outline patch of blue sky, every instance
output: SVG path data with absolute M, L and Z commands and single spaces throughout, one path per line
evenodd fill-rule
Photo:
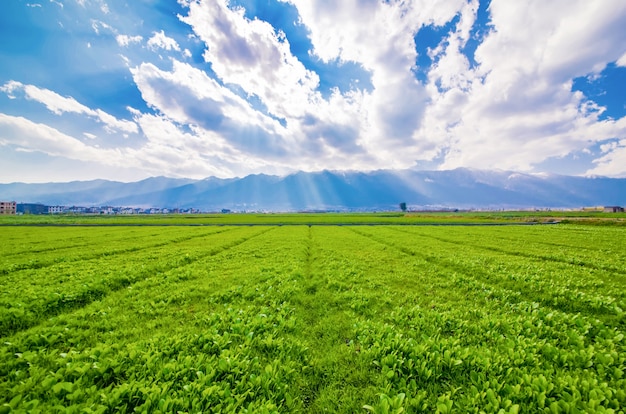
M 146 108 L 136 87 L 132 86 L 128 71 L 119 55 L 117 44 L 112 36 L 100 36 L 93 31 L 91 20 L 69 17 L 69 12 L 53 3 L 45 3 L 40 7 L 27 7 L 22 3 L 8 2 L 9 12 L 0 14 L 0 35 L 3 39 L 3 45 L 0 49 L 5 58 L 0 74 L 3 83 L 12 80 L 50 90 L 62 96 L 71 96 L 82 104 L 94 109 L 102 109 L 117 117 L 125 118 L 129 116 L 126 106 L 136 104 L 141 110 Z
M 309 38 L 309 33 L 306 27 L 299 23 L 299 16 L 296 8 L 291 4 L 274 0 L 231 0 L 230 7 L 244 7 L 246 18 L 251 19 L 256 18 L 269 23 L 278 31 L 284 32 L 289 43 L 291 52 L 307 69 L 316 72 L 320 79 L 319 90 L 326 99 L 336 87 L 343 93 L 352 90 L 361 90 L 371 92 L 373 88 L 370 73 L 359 64 L 354 62 L 342 62 L 338 60 L 324 62 L 312 55 L 313 46 Z
M 26 114 L 32 113 L 36 111 L 39 112 L 45 107 L 39 102 L 33 100 L 25 99 L 23 91 L 14 91 L 9 95 L 3 92 L 0 92 L 0 113 L 3 113 L 7 115 L 18 117 L 22 117 Z M 53 119 L 57 116 L 50 112 L 46 111 L 47 116 L 51 119 Z M 32 120 L 36 122 L 41 122 L 44 120 L 36 119 Z
M 199 42 L 189 38 L 190 28 L 177 18 L 186 11 L 176 2 L 164 1 L 111 2 L 108 13 L 97 7 L 83 7 L 74 2 L 67 2 L 63 8 L 52 2 L 41 2 L 41 7 L 29 7 L 23 2 L 10 1 L 3 5 L 3 11 L 0 15 L 0 37 L 4 40 L 0 52 L 4 63 L 0 71 L 0 81 L 13 80 L 51 90 L 63 96 L 70 96 L 92 109 L 101 109 L 121 119 L 129 119 L 128 105 L 145 113 L 154 112 L 144 101 L 134 82 L 122 55 L 127 58 L 131 67 L 150 60 L 158 66 L 171 66 L 169 55 L 182 59 L 182 49 L 191 49 L 193 62 L 207 68 L 202 59 L 203 45 Z M 161 30 L 179 43 L 181 51 L 152 50 L 143 46 L 154 33 Z M 119 47 L 115 35 L 142 36 L 142 43 Z
M 428 51 L 434 49 L 441 44 L 447 45 L 446 39 L 449 34 L 455 30 L 461 16 L 458 13 L 454 18 L 442 26 L 429 25 L 421 28 L 414 37 L 416 48 L 418 55 L 414 72 L 417 79 L 421 82 L 426 82 L 430 68 L 434 62 L 429 55 Z M 467 58 L 471 68 L 476 67 L 475 52 L 491 29 L 491 18 L 488 10 L 491 0 L 482 0 L 479 3 L 476 19 L 470 33 L 470 37 L 461 51 Z
M 490 13 L 488 9 L 491 2 L 491 0 L 480 0 L 476 18 L 476 19 L 470 33 L 470 37 L 461 52 L 467 57 L 471 68 L 477 67 L 477 63 L 475 59 L 475 51 L 482 42 L 484 38 L 492 29 Z
M 620 141 L 616 139 L 609 139 L 598 142 L 583 150 L 575 151 L 561 157 L 551 157 L 546 159 L 541 162 L 534 165 L 536 171 L 550 172 L 562 175 L 583 175 L 589 170 L 595 167 L 593 161 L 604 155 L 601 147 L 610 143 Z
M 614 63 L 610 63 L 598 76 L 587 76 L 574 79 L 572 86 L 572 91 L 581 91 L 586 97 L 600 106 L 606 109 L 600 116 L 600 120 L 613 119 L 619 119 L 626 116 L 626 68 L 618 66 Z
M 37 82 L 48 76 L 44 71 L 23 70 L 36 67 L 47 61 L 54 63 L 59 60 L 58 55 L 63 52 L 56 49 L 56 45 L 63 36 L 58 23 L 58 13 L 49 3 L 41 7 L 27 7 L 23 2 L 7 1 L 2 6 L 2 13 L 0 13 L 0 39 L 2 39 L 0 50 L 2 61 L 0 72 L 3 81 L 12 80 L 19 80 L 25 83 Z
M 458 13 L 453 19 L 442 26 L 429 25 L 421 27 L 414 37 L 417 55 L 416 63 L 416 67 L 414 71 L 415 76 L 421 83 L 426 83 L 428 77 L 428 73 L 431 67 L 434 62 L 429 55 L 429 51 L 440 45 L 455 28 L 460 19 L 460 15 Z

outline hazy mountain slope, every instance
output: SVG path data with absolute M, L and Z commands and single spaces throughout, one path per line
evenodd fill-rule
M 100 205 L 187 208 L 196 208 L 206 211 L 215 211 L 224 208 L 239 210 L 255 210 L 360 209 L 368 210 L 396 209 L 401 201 L 414 208 L 515 208 L 576 207 L 602 205 L 626 205 L 626 180 L 601 177 L 590 178 L 553 175 L 533 175 L 504 171 L 492 171 L 461 169 L 446 171 L 419 171 L 410 170 L 384 170 L 369 172 L 336 172 L 326 171 L 310 173 L 300 172 L 282 177 L 261 174 L 229 179 L 209 178 L 202 180 L 178 179 L 155 177 L 133 183 L 124 183 L 101 180 L 80 182 L 38 184 L 0 184 L 0 199 L 22 202 L 39 202 L 50 205 Z
M 159 192 L 195 181 L 188 179 L 176 179 L 164 177 L 153 177 L 141 181 L 128 183 L 103 180 L 81 181 L 62 183 L 52 183 L 30 184 L 20 183 L 0 184 L 0 198 L 4 200 L 14 200 L 18 202 L 39 203 L 50 205 L 100 205 L 109 204 L 111 200 L 127 196 L 140 196 L 145 193 Z

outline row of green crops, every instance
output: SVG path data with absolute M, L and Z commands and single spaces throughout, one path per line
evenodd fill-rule
M 626 343 L 625 334 L 626 286 L 626 239 L 619 227 L 555 225 L 500 227 L 316 226 L 209 227 L 143 227 L 1 228 L 3 239 L 11 241 L 0 248 L 0 412 L 361 412 L 388 413 L 411 412 L 623 412 L 626 405 Z
M 562 220 L 567 218 L 606 223 L 616 225 L 625 224 L 624 219 L 626 215 L 622 213 L 540 212 L 535 213 L 531 212 L 412 212 L 389 211 L 385 212 L 349 213 L 250 213 L 224 214 L 185 214 L 99 215 L 67 214 L 41 215 L 0 215 L 0 226 L 25 225 L 48 225 L 53 226 L 94 225 L 115 226 L 119 225 L 138 226 L 166 226 L 257 225 L 304 225 L 308 224 L 353 225 L 393 224 L 397 225 L 430 224 L 477 224 L 490 223 L 495 224 L 529 222 L 548 222 Z

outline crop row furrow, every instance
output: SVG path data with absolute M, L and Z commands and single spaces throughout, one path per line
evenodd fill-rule
M 326 348 L 325 353 L 342 356 L 331 359 L 333 366 L 348 366 L 357 372 L 368 371 L 369 376 L 349 375 L 343 378 L 341 389 L 330 394 L 335 399 L 348 401 L 355 388 L 377 409 L 382 410 L 385 405 L 404 402 L 392 397 L 404 392 L 407 411 L 436 411 L 439 399 L 459 387 L 466 388 L 490 378 L 510 387 L 518 387 L 515 378 L 509 378 L 507 368 L 514 363 L 518 373 L 530 372 L 529 363 L 550 367 L 552 358 L 558 358 L 559 364 L 582 364 L 590 358 L 571 349 L 581 343 L 594 344 L 599 351 L 598 336 L 594 333 L 584 334 L 588 328 L 583 326 L 574 335 L 568 326 L 578 327 L 577 315 L 552 310 L 546 306 L 540 307 L 540 318 L 525 313 L 535 305 L 519 295 L 501 287 L 487 285 L 468 275 L 433 265 L 421 257 L 385 244 L 374 243 L 356 231 L 351 238 L 347 226 L 341 229 L 324 229 L 324 244 L 318 247 L 316 273 L 327 281 L 316 290 L 318 301 L 326 304 L 325 315 L 341 314 L 353 322 L 353 326 L 342 331 L 346 338 L 346 347 L 340 347 L 335 335 L 317 336 L 309 329 L 306 336 L 315 338 L 317 343 L 333 338 L 336 346 Z M 542 396 L 524 397 L 511 390 L 497 388 L 496 395 L 510 398 L 519 404 L 540 404 Z M 315 392 L 316 401 L 310 409 L 314 411 L 328 402 L 328 391 L 325 387 Z M 324 376 L 324 382 L 330 389 L 337 388 L 334 376 Z M 507 349 L 507 357 L 494 359 L 493 351 L 497 348 Z M 609 339 L 617 335 L 597 321 L 595 329 L 604 328 Z M 327 315 L 325 320 L 332 320 L 333 332 L 343 324 Z M 372 393 L 384 394 L 380 403 L 370 397 Z M 477 372 L 478 376 L 469 382 L 468 372 Z M 420 303 L 417 314 L 411 312 L 416 303 Z M 482 400 L 479 405 L 489 405 L 489 400 Z M 503 338 L 493 344 L 494 338 Z M 602 376 L 601 370 L 593 375 Z
M 432 250 L 436 250 L 440 254 L 446 254 L 450 256 L 462 256 L 466 259 L 472 257 L 476 261 L 483 261 L 482 265 L 497 268 L 492 270 L 501 275 L 505 271 L 510 279 L 522 279 L 522 283 L 540 285 L 551 289 L 555 287 L 568 290 L 580 289 L 601 295 L 609 293 L 617 298 L 626 299 L 621 288 L 626 287 L 624 273 L 618 273 L 601 269 L 599 266 L 583 266 L 571 263 L 572 261 L 579 262 L 584 259 L 570 259 L 569 261 L 540 259 L 538 255 L 518 254 L 512 254 L 510 250 L 495 249 L 476 244 L 476 238 L 468 238 L 468 243 L 462 243 L 462 238 L 451 242 L 449 239 L 415 232 L 409 232 L 394 228 L 389 228 L 388 230 L 403 234 L 414 242 L 418 239 Z M 593 274 L 599 277 L 589 277 Z
M 144 244 L 137 246 L 126 247 L 114 249 L 107 247 L 106 250 L 98 251 L 89 250 L 85 252 L 81 251 L 77 255 L 68 257 L 52 254 L 50 258 L 37 259 L 19 263 L 10 260 L 8 266 L 0 269 L 0 275 L 6 275 L 18 271 L 30 269 L 40 269 L 52 266 L 58 263 L 65 262 L 75 262 L 94 259 L 94 258 L 115 256 L 120 255 L 147 250 L 182 242 L 205 237 L 208 235 L 218 234 L 229 230 L 225 229 L 221 229 L 213 232 L 190 235 L 168 239 L 154 243 Z
M 621 277 L 625 277 L 626 275 L 624 267 L 607 264 L 600 261 L 592 261 L 588 258 L 572 257 L 566 257 L 527 252 L 528 248 L 520 247 L 520 249 L 512 250 L 507 249 L 490 244 L 491 242 L 481 239 L 480 245 L 470 241 L 472 239 L 464 239 L 460 240 L 437 236 L 430 234 L 411 232 L 407 232 L 407 234 L 416 235 L 438 241 L 451 244 L 465 248 L 474 248 L 474 249 L 500 253 L 529 259 L 561 263 L 570 265 L 581 266 L 613 273 Z M 393 228 L 394 231 L 403 232 L 401 229 Z
M 145 241 L 146 235 L 141 233 L 129 237 L 127 233 L 120 232 L 117 234 L 108 232 L 103 234 L 98 233 L 93 237 L 87 238 L 83 236 L 71 238 L 61 238 L 53 241 L 45 240 L 40 243 L 43 247 L 33 247 L 34 243 L 29 240 L 26 242 L 23 238 L 19 241 L 15 241 L 14 244 L 20 244 L 13 251 L 4 253 L 0 257 L 5 258 L 18 257 L 22 257 L 30 255 L 39 255 L 43 253 L 58 252 L 64 250 L 78 250 L 87 248 L 91 249 L 96 248 L 108 248 L 112 245 L 120 243 L 128 244 L 136 241 L 141 242 Z M 177 233 L 174 230 L 169 233 Z M 23 247 L 25 243 L 28 247 Z M 21 250 L 17 249 L 22 246 Z
M 291 231 L 246 229 L 246 242 L 224 244 L 220 254 L 204 255 L 202 260 L 152 276 L 71 314 L 60 315 L 40 326 L 13 336 L 0 349 L 8 364 L 0 369 L 0 404 L 4 396 L 25 395 L 23 405 L 37 398 L 41 407 L 48 407 L 51 398 L 64 398 L 66 389 L 73 393 L 71 404 L 89 405 L 95 396 L 95 407 L 109 411 L 158 410 L 228 411 L 246 408 L 259 413 L 272 402 L 284 410 L 298 404 L 299 396 L 295 389 L 302 367 L 307 365 L 306 348 L 300 345 L 297 336 L 284 334 L 294 331 L 293 311 L 286 301 L 297 283 L 288 276 L 299 272 L 302 259 L 299 248 L 302 239 Z M 156 382 L 166 387 L 157 391 L 152 387 Z M 17 385 L 10 384 L 9 377 L 21 383 Z M 46 369 L 37 369 L 46 363 Z
M 568 313 L 587 313 L 602 318 L 608 323 L 620 325 L 624 323 L 624 312 L 617 302 L 614 297 L 598 295 L 588 295 L 565 288 L 553 289 L 548 289 L 549 284 L 545 283 L 545 289 L 539 289 L 523 281 L 510 281 L 503 279 L 502 275 L 490 273 L 481 263 L 473 263 L 462 257 L 453 259 L 448 256 L 444 257 L 426 254 L 420 251 L 403 246 L 399 246 L 394 242 L 354 229 L 351 230 L 374 241 L 396 249 L 410 256 L 418 256 L 433 266 L 459 273 L 479 281 L 484 284 L 503 291 L 510 301 L 517 302 L 524 300 L 536 301 L 546 307 Z M 463 252 L 459 252 L 460 257 Z
M 540 235 L 536 235 L 536 239 L 533 239 L 533 246 L 539 247 L 540 246 L 544 246 L 549 249 L 555 248 L 562 249 L 560 248 L 569 250 L 574 249 L 578 251 L 585 251 L 593 253 L 601 253 L 603 252 L 602 248 L 593 245 L 589 245 L 575 244 L 557 241 L 539 240 Z M 502 241 L 510 245 L 516 245 L 521 241 L 517 238 L 510 236 L 505 236 L 503 232 L 503 234 L 497 234 L 496 237 L 497 241 Z
M 94 228 L 87 232 L 75 227 L 57 228 L 27 228 L 16 227 L 14 228 L 4 228 L 3 232 L 10 241 L 10 245 L 1 254 L 6 257 L 23 254 L 47 252 L 56 248 L 80 247 L 90 243 L 99 245 L 123 243 L 133 240 L 144 240 L 147 234 L 155 232 L 139 228 L 131 230 L 127 228 Z M 160 229 L 158 234 L 163 235 L 180 233 L 175 229 Z
M 333 243 L 336 237 L 348 233 L 340 227 L 328 227 L 310 227 L 304 243 L 305 251 L 303 267 L 304 271 L 303 277 L 299 279 L 290 301 L 295 310 L 294 314 L 298 333 L 309 351 L 310 369 L 303 373 L 303 383 L 299 388 L 303 408 L 305 412 L 323 412 L 330 402 L 330 411 L 336 411 L 340 407 L 336 405 L 341 401 L 344 406 L 344 412 L 348 410 L 358 411 L 361 405 L 353 397 L 358 393 L 361 397 L 375 395 L 376 389 L 368 382 L 363 382 L 359 375 L 345 375 L 344 367 L 350 367 L 359 371 L 369 369 L 368 362 L 357 358 L 352 345 L 355 338 L 354 326 L 355 313 L 366 312 L 375 312 L 378 308 L 375 297 L 380 295 L 380 290 L 370 295 L 367 280 L 362 272 L 361 265 L 347 260 L 343 255 L 346 245 L 359 251 L 359 246 L 352 244 L 352 240 L 340 239 L 345 243 L 340 245 Z
M 502 234 L 521 238 L 515 246 L 533 253 L 545 247 L 534 239 L 566 240 L 568 226 L 555 226 L 545 231 L 531 226 L 506 228 L 455 228 L 429 227 L 395 229 L 384 226 L 299 226 L 247 227 L 141 251 L 15 272 L 0 280 L 0 311 L 17 306 L 21 297 L 43 297 L 49 292 L 69 295 L 81 292 L 81 284 L 98 285 L 127 276 L 131 282 L 125 289 L 106 290 L 100 299 L 41 319 L 37 325 L 0 339 L 0 412 L 283 412 L 287 413 L 422 412 L 621 412 L 626 406 L 626 342 L 624 326 L 583 306 L 596 298 L 600 307 L 621 288 L 608 283 L 616 275 L 605 271 L 505 254 L 421 237 L 421 233 L 477 244 L 497 245 Z M 602 250 L 614 248 L 606 230 L 596 240 Z M 98 228 L 82 228 L 66 232 L 94 237 Z M 180 231 L 190 236 L 198 230 L 187 228 Z M 152 231 L 140 232 L 154 242 Z
M 42 299 L 20 306 L 7 307 L 0 312 L 0 330 L 3 336 L 9 336 L 16 332 L 31 328 L 47 318 L 80 308 L 102 298 L 111 293 L 136 283 L 153 274 L 165 272 L 172 269 L 181 268 L 204 258 L 223 253 L 271 230 L 270 227 L 236 239 L 228 243 L 214 247 L 208 250 L 201 250 L 191 255 L 182 251 L 176 251 L 169 256 L 169 260 L 164 259 L 152 262 L 147 266 L 135 267 L 133 272 L 126 272 L 92 283 L 82 284 L 83 288 L 73 292 L 68 292 L 64 289 L 60 292 L 51 292 Z

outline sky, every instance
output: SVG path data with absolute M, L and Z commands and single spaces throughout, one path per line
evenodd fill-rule
M 620 0 L 340 0 L 1 0 L 0 5 L 0 182 L 40 182 L 105 179 L 129 182 L 153 176 L 196 178 L 235 177 L 261 173 L 283 175 L 296 171 L 401 169 L 442 170 L 462 168 L 516 171 L 526 173 L 626 177 L 626 1 Z

